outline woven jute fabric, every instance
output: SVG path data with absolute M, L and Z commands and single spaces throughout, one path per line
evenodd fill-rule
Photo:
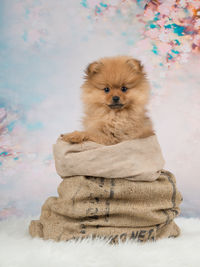
M 71 145 L 62 141 L 59 139 L 54 147 L 54 154 L 57 172 L 63 179 L 58 188 L 58 197 L 49 197 L 45 202 L 42 207 L 41 215 L 39 220 L 34 220 L 30 223 L 29 230 L 31 236 L 47 239 L 52 239 L 56 241 L 90 237 L 102 237 L 109 238 L 111 243 L 122 241 L 129 239 L 141 241 L 154 240 L 166 237 L 177 237 L 180 233 L 179 228 L 174 221 L 174 218 L 179 215 L 180 211 L 179 206 L 182 200 L 181 194 L 177 189 L 174 175 L 168 171 L 162 169 L 164 162 L 162 154 L 155 135 L 147 138 L 123 142 L 119 144 L 111 146 L 104 146 L 91 142 L 87 142 L 80 145 Z

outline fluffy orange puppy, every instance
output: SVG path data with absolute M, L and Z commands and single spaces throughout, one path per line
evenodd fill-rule
M 100 144 L 109 145 L 115 144 L 127 140 L 139 138 L 144 138 L 154 134 L 150 118 L 146 114 L 146 104 L 148 104 L 150 88 L 143 67 L 139 61 L 128 56 L 118 56 L 116 57 L 111 57 L 103 58 L 90 64 L 89 65 L 86 70 L 85 81 L 82 87 L 82 98 L 84 105 L 84 111 L 85 115 L 83 121 L 84 131 L 76 131 L 65 135 L 61 135 L 63 140 L 70 143 L 80 143 L 86 141 L 93 141 Z

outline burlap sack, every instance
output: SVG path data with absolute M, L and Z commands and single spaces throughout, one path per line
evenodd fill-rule
M 40 220 L 36 220 L 31 222 L 29 229 L 31 236 L 35 237 L 37 236 L 45 239 L 64 240 L 83 238 L 90 236 L 97 237 L 108 237 L 112 243 L 121 240 L 132 239 L 140 241 L 154 240 L 165 237 L 175 237 L 179 235 L 180 231 L 178 227 L 173 220 L 180 212 L 179 206 L 182 199 L 181 195 L 177 190 L 175 178 L 172 173 L 162 170 L 164 162 L 159 145 L 155 135 L 147 138 L 123 142 L 119 144 L 111 146 L 105 146 L 90 142 L 79 145 L 71 145 L 60 140 L 54 146 L 54 154 L 57 172 L 63 179 L 58 188 L 59 197 L 49 197 L 43 205 Z

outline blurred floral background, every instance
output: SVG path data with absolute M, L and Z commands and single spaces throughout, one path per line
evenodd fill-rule
M 18 216 L 35 215 L 39 214 L 41 206 L 48 196 L 57 194 L 56 188 L 61 181 L 55 171 L 52 153 L 52 147 L 60 133 L 68 132 L 81 128 L 81 116 L 80 87 L 83 80 L 83 72 L 88 63 L 101 57 L 128 54 L 141 60 L 147 70 L 152 89 L 149 110 L 166 162 L 165 168 L 171 171 L 175 174 L 178 186 L 183 195 L 182 216 L 193 217 L 200 216 L 200 108 L 200 0 L 153 0 L 147 1 L 137 0 L 110 0 L 106 1 L 92 0 L 47 0 L 2 0 L 0 4 L 0 155 L 0 219 L 4 219 L 14 215 Z

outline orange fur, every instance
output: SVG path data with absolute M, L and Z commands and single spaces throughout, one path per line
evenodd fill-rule
M 92 63 L 87 67 L 86 72 L 85 81 L 82 87 L 82 98 L 84 105 L 85 117 L 84 115 L 83 121 L 84 131 L 80 132 L 76 131 L 62 136 L 62 140 L 72 143 L 80 143 L 84 141 L 92 141 L 106 145 L 112 145 L 127 140 L 147 137 L 154 134 L 151 121 L 146 114 L 146 109 L 145 107 L 149 99 L 149 85 L 143 67 L 139 61 L 128 56 L 119 56 L 117 57 L 113 57 L 103 58 L 98 61 Z M 113 96 L 117 96 L 120 98 L 116 105 L 113 101 Z M 121 87 L 126 87 L 128 91 L 122 92 Z M 103 88 L 109 88 L 110 91 L 106 93 Z

